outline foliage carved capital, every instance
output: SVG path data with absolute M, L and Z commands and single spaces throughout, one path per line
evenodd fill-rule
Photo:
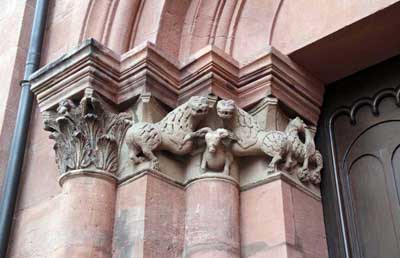
M 56 160 L 59 170 L 62 175 L 69 171 L 81 169 L 92 169 L 101 170 L 113 174 L 117 172 L 120 147 L 127 130 L 131 125 L 131 116 L 126 113 L 113 114 L 105 109 L 103 104 L 94 95 L 93 90 L 87 89 L 84 96 L 77 106 L 72 99 L 67 99 L 60 101 L 56 111 L 47 111 L 43 114 L 44 118 L 45 130 L 51 132 L 49 138 L 55 140 L 54 147 L 56 156 Z

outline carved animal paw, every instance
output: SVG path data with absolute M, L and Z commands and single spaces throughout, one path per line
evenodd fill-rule
M 160 170 L 160 167 L 158 159 L 156 160 L 152 160 L 151 163 L 151 168 L 155 170 Z
M 310 180 L 310 176 L 309 169 L 299 169 L 298 174 L 297 174 L 300 181 L 305 182 L 309 181 Z
M 267 170 L 267 174 L 272 174 L 278 171 L 277 167 L 273 165 L 271 166 L 272 165 L 268 165 Z
M 314 184 L 319 184 L 321 181 L 321 176 L 319 172 L 312 172 L 310 177 L 310 181 Z
M 145 161 L 147 160 L 143 157 L 137 157 L 131 156 L 130 158 L 134 163 L 136 165 L 144 162 Z

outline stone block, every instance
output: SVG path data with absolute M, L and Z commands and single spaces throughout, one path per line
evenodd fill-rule
M 180 258 L 183 248 L 184 222 L 184 192 L 182 188 L 172 184 L 150 174 L 145 174 L 139 177 L 129 180 L 123 184 L 118 189 L 118 194 L 116 206 L 113 247 L 113 258 L 157 258 L 161 257 L 170 258 Z
M 242 257 L 261 257 L 265 258 L 272 257 L 296 257 L 319 258 L 328 257 L 326 243 L 321 201 L 309 193 L 298 189 L 293 185 L 279 179 L 265 184 L 254 187 L 241 193 L 241 233 Z

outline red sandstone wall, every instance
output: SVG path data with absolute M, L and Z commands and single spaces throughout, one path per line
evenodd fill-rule
M 23 1 L 25 0 L 18 1 L 6 0 L 0 2 L 0 33 L 1 37 L 0 44 L 0 76 L 1 80 L 0 101 L 0 186 L 1 186 L 8 156 L 8 151 L 10 143 L 10 136 L 12 132 L 16 115 L 20 89 L 19 83 L 22 78 L 24 70 L 23 69 L 26 57 L 27 49 L 31 27 L 31 22 L 34 9 L 34 0 Z
M 336 1 L 324 0 L 282 1 L 276 0 L 254 1 L 234 0 L 230 1 L 198 0 L 189 1 L 181 0 L 144 1 L 136 0 L 124 1 L 96 0 L 58 0 L 50 2 L 47 30 L 43 51 L 42 64 L 48 63 L 75 46 L 84 38 L 93 37 L 117 52 L 122 53 L 148 40 L 154 43 L 168 54 L 176 58 L 185 59 L 195 52 L 208 44 L 214 44 L 242 62 L 254 58 L 270 44 L 288 54 L 381 9 L 397 1 L 391 0 L 359 1 Z M 55 232 L 47 231 L 59 207 L 60 189 L 57 183 L 58 176 L 51 141 L 47 138 L 48 134 L 42 130 L 42 119 L 35 106 L 32 119 L 29 143 L 26 154 L 25 167 L 18 206 L 15 216 L 14 235 L 11 242 L 10 257 L 39 257 L 44 256 Z M 1 128 L 0 143 L 0 167 L 2 174 L 6 163 L 8 146 L 17 106 L 18 83 L 22 76 L 34 0 L 9 1 L 0 2 L 0 61 L 0 74 L 2 81 L 2 89 L 0 93 L 0 124 Z M 301 222 L 298 226 L 301 235 Z
M 268 45 L 272 45 L 285 54 L 289 54 L 336 31 L 397 2 L 396 0 L 360 1 L 338 1 L 318 0 L 286 1 L 278 0 L 246 1 L 242 0 L 220 1 L 208 0 L 204 1 L 196 0 L 145 1 L 135 0 L 116 1 L 102 0 L 93 1 L 85 0 L 80 1 L 61 0 L 51 1 L 50 12 L 50 18 L 44 56 L 45 60 L 52 60 L 68 49 L 73 47 L 84 38 L 93 37 L 118 53 L 122 53 L 146 41 L 156 43 L 159 47 L 172 56 L 184 59 L 208 44 L 213 44 L 231 54 L 240 61 L 245 61 L 263 51 Z
M 303 192 L 290 185 L 285 182 L 280 181 L 276 181 L 259 187 L 242 192 L 241 197 L 241 237 L 242 253 L 247 257 L 255 258 L 272 257 L 314 257 L 312 258 L 328 257 L 326 245 L 323 217 L 320 201 L 314 199 Z M 272 225 L 267 227 L 264 225 Z

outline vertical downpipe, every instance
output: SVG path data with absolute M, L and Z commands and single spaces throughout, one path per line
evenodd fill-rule
M 20 86 L 22 86 L 19 103 L 17 116 L 10 149 L 8 162 L 5 177 L 0 208 L 0 257 L 6 257 L 14 210 L 16 205 L 18 190 L 24 158 L 25 150 L 28 134 L 29 124 L 32 110 L 33 96 L 30 87 L 29 79 L 30 75 L 38 69 L 40 62 L 41 50 L 45 28 L 48 4 L 48 0 L 37 0 L 35 10 L 33 22 L 25 68 L 24 76 Z

